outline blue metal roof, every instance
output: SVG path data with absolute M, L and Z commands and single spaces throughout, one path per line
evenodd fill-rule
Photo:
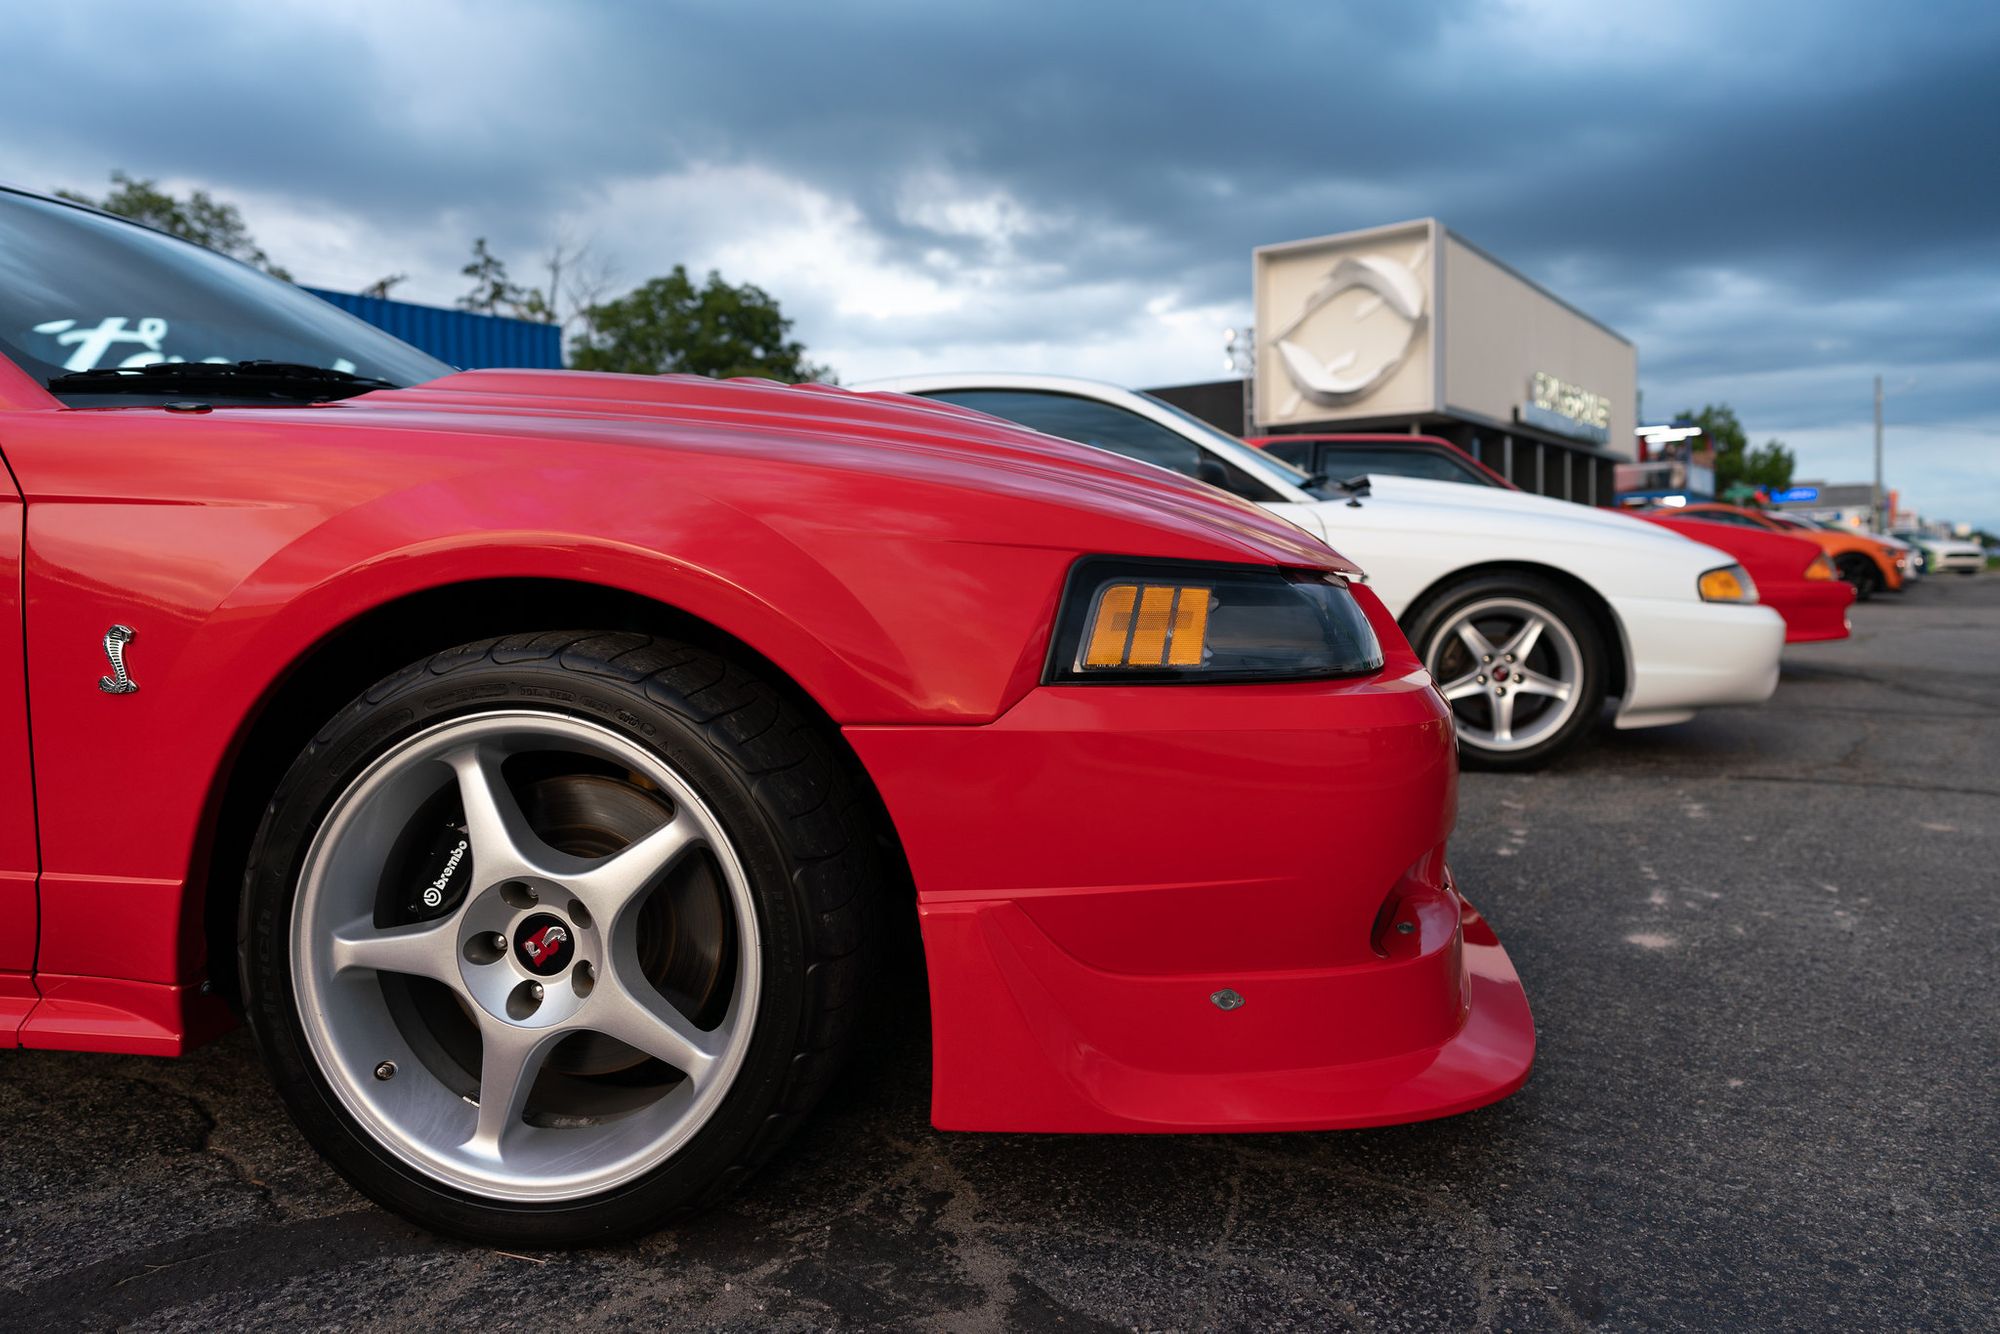
M 499 367 L 539 369 L 562 368 L 562 336 L 557 325 L 318 289 L 303 289 L 459 369 Z

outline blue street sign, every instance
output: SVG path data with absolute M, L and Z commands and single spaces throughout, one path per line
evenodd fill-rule
M 1793 487 L 1775 491 L 1770 494 L 1770 499 L 1773 504 L 1804 503 L 1816 501 L 1820 495 L 1817 487 Z

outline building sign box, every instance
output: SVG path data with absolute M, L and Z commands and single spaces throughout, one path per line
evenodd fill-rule
M 1630 456 L 1636 420 L 1636 353 L 1629 342 L 1458 237 L 1432 218 L 1409 223 L 1260 248 L 1252 261 L 1258 339 L 1253 400 L 1258 429 L 1353 428 L 1425 417 L 1448 417 L 1502 430 L 1516 425 Z
M 1608 398 L 1538 370 L 1530 378 L 1528 396 L 1520 411 L 1520 420 L 1557 433 L 1604 444 L 1610 439 L 1611 402 Z

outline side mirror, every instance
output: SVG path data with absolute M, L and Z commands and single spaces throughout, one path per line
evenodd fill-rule
M 1224 489 L 1228 489 L 1229 477 L 1225 468 L 1212 458 L 1202 457 L 1195 464 L 1193 475 L 1196 480 Z

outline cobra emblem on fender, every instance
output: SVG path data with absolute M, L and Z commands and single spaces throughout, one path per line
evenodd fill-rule
M 98 688 L 106 694 L 123 695 L 134 693 L 140 688 L 129 676 L 124 659 L 125 645 L 136 637 L 136 631 L 124 624 L 114 624 L 104 635 L 102 645 L 112 669 L 112 675 L 100 677 Z

